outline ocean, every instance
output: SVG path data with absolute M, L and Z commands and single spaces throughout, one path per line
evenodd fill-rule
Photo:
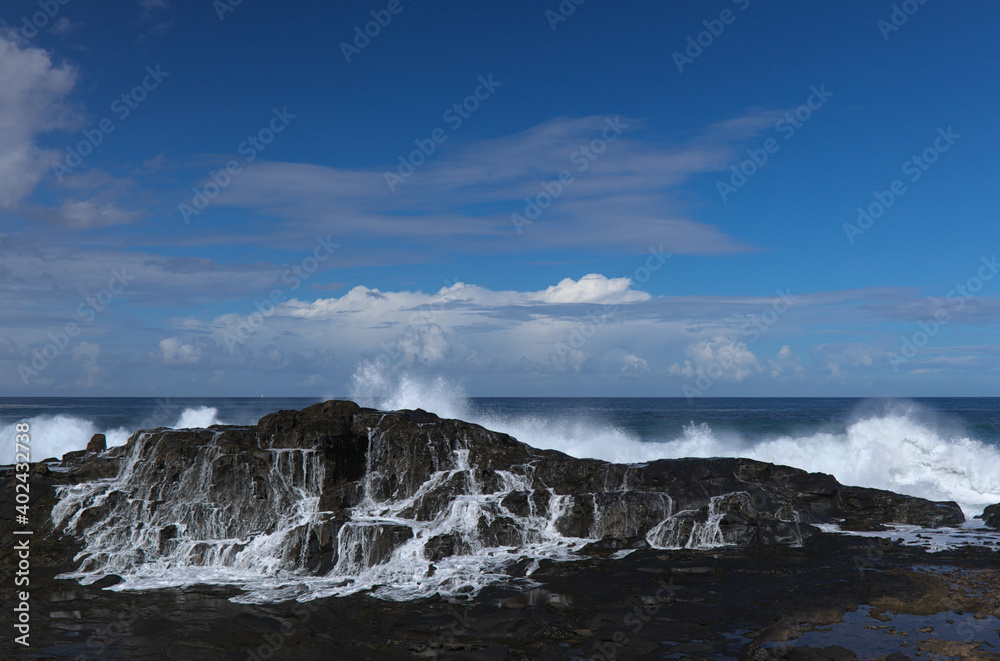
M 955 500 L 970 519 L 986 506 L 1000 501 L 1000 398 L 867 399 L 847 398 L 604 398 L 470 398 L 443 381 L 420 382 L 406 379 L 383 393 L 359 392 L 350 397 L 361 404 L 385 409 L 422 408 L 444 417 L 463 419 L 512 436 L 535 447 L 558 450 L 574 456 L 630 463 L 681 457 L 742 456 L 834 475 L 843 484 L 880 488 L 936 500 Z M 94 433 L 105 433 L 109 445 L 122 445 L 136 429 L 160 427 L 185 428 L 222 424 L 252 424 L 265 414 L 284 409 L 299 409 L 332 397 L 311 398 L 0 398 L 0 464 L 14 463 L 14 424 L 25 420 L 31 423 L 34 461 L 84 448 Z

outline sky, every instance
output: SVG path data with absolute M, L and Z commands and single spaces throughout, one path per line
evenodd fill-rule
M 341 396 L 404 377 L 441 378 L 475 396 L 995 396 L 1000 379 L 998 244 L 1000 149 L 996 3 L 717 0 L 696 3 L 578 0 L 443 5 L 410 0 L 270 3 L 229 0 L 4 0 L 0 19 L 0 396 Z

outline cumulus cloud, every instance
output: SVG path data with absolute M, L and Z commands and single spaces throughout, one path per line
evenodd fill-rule
M 577 281 L 567 278 L 560 281 L 557 285 L 551 286 L 531 297 L 534 300 L 545 303 L 630 303 L 647 300 L 651 297 L 647 292 L 629 291 L 632 283 L 630 278 L 608 278 L 599 274 L 587 274 Z
M 188 365 L 200 363 L 202 356 L 201 350 L 192 344 L 184 344 L 180 338 L 176 337 L 162 339 L 159 345 L 160 355 L 163 363 L 167 365 Z
M 24 44 L 13 34 L 0 31 L 0 210 L 15 211 L 27 218 L 49 221 L 74 229 L 82 229 L 134 222 L 141 214 L 119 207 L 118 201 L 128 183 L 98 172 L 82 171 L 53 181 L 57 195 L 70 191 L 72 195 L 51 206 L 31 205 L 28 200 L 51 171 L 52 164 L 66 155 L 61 151 L 38 147 L 39 137 L 54 131 L 75 130 L 84 124 L 70 99 L 78 74 L 68 63 L 55 64 L 47 51 Z M 60 21 L 52 28 L 62 35 L 75 28 L 66 21 Z
M 20 44 L 13 35 L 0 32 L 0 209 L 14 209 L 34 191 L 59 153 L 39 148 L 36 143 L 38 136 L 54 130 L 75 128 L 80 120 L 67 99 L 75 84 L 76 72 L 67 64 L 54 64 L 49 54 L 42 49 Z
M 436 292 L 405 291 L 393 292 L 357 286 L 340 296 L 307 301 L 292 299 L 267 311 L 252 328 L 247 324 L 255 310 L 221 315 L 207 322 L 190 318 L 176 321 L 176 328 L 196 338 L 210 339 L 217 347 L 229 347 L 232 355 L 259 352 L 264 345 L 294 340 L 297 345 L 314 349 L 331 346 L 343 353 L 381 362 L 397 370 L 412 367 L 447 367 L 478 372 L 499 369 L 558 372 L 596 370 L 612 373 L 648 373 L 653 367 L 634 350 L 636 328 L 625 325 L 633 309 L 653 301 L 649 293 L 636 290 L 629 278 L 610 278 L 601 274 L 587 274 L 577 279 L 565 278 L 554 285 L 531 291 L 495 291 L 476 285 L 458 282 L 444 286 Z M 162 346 L 164 357 L 181 362 L 180 339 L 173 338 Z M 665 341 L 670 320 L 660 327 L 659 342 Z
M 279 307 L 279 314 L 310 319 L 332 319 L 351 312 L 355 318 L 364 319 L 382 318 L 388 314 L 407 316 L 412 320 L 431 319 L 449 309 L 460 315 L 462 310 L 471 311 L 564 304 L 631 304 L 652 299 L 649 293 L 632 289 L 631 278 L 609 278 L 600 274 L 587 274 L 576 280 L 565 278 L 557 284 L 538 291 L 494 291 L 475 285 L 458 282 L 442 288 L 434 294 L 419 292 L 383 292 L 363 286 L 356 286 L 340 298 L 318 299 L 312 302 L 292 301 Z
M 711 339 L 703 339 L 687 347 L 685 354 L 690 358 L 682 363 L 674 363 L 669 369 L 670 375 L 693 378 L 703 373 L 714 380 L 742 381 L 752 374 L 761 370 L 757 357 L 748 347 L 746 343 L 722 336 L 718 336 Z
M 826 371 L 828 377 L 836 381 L 842 381 L 858 371 L 870 371 L 874 364 L 874 357 L 880 353 L 873 345 L 865 343 L 826 343 L 817 345 L 811 348 L 812 362 L 816 365 L 822 366 Z
M 622 360 L 622 372 L 648 372 L 650 369 L 649 363 L 644 359 L 634 354 L 626 354 Z
M 770 373 L 773 378 L 784 376 L 802 376 L 805 370 L 801 364 L 798 357 L 789 345 L 783 345 L 778 352 L 773 360 L 768 360 L 768 365 Z
M 403 364 L 408 365 L 416 363 L 431 365 L 443 361 L 450 350 L 450 343 L 441 327 L 435 324 L 428 325 L 415 327 L 409 326 L 397 339 L 402 357 Z

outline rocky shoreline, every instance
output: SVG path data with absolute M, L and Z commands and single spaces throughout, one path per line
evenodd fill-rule
M 934 553 L 894 542 L 890 525 L 953 526 L 965 521 L 958 506 L 840 484 L 830 476 L 741 459 L 662 460 L 639 466 L 614 465 L 531 448 L 507 436 L 422 412 L 378 412 L 346 402 L 327 402 L 302 411 L 272 413 L 255 426 L 137 432 L 125 447 L 104 449 L 99 444 L 31 470 L 33 646 L 19 648 L 6 633 L 0 641 L 0 657 L 114 659 L 422 659 L 709 659 L 1000 658 L 1000 555 L 988 546 L 970 546 Z M 282 541 L 279 549 L 254 556 L 309 577 L 337 571 L 378 571 L 406 544 L 421 551 L 430 583 L 455 560 L 476 552 L 559 539 L 581 540 L 569 558 L 529 557 L 504 563 L 505 579 L 405 600 L 378 599 L 368 590 L 316 598 L 303 586 L 297 602 L 237 603 L 241 587 L 199 584 L 138 591 L 103 590 L 121 580 L 114 570 L 161 560 L 223 565 L 246 548 L 249 531 L 264 531 Z M 7 541 L 14 523 L 12 470 L 1 470 L 0 529 Z M 294 493 L 318 500 L 308 522 L 289 527 L 277 513 L 298 511 Z M 467 502 L 475 505 L 470 525 L 440 530 L 436 525 Z M 109 576 L 90 585 L 55 576 L 83 567 Z M 0 572 L 15 568 L 15 552 L 6 541 L 0 553 Z M 55 512 L 56 488 L 84 485 Z M 878 535 L 865 537 L 822 532 L 830 524 Z M 986 510 L 983 522 L 994 527 L 1000 508 Z M 3 610 L 10 614 L 14 595 L 5 590 Z M 210 469 L 210 484 L 190 482 Z

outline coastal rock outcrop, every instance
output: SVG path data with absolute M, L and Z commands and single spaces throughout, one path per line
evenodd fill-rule
M 208 567 L 245 576 L 307 575 L 325 577 L 332 593 L 393 584 L 396 596 L 475 590 L 506 575 L 533 571 L 522 559 L 568 558 L 589 543 L 612 540 L 622 549 L 708 548 L 727 545 L 800 544 L 820 531 L 815 524 L 847 522 L 856 528 L 902 522 L 931 527 L 960 524 L 965 518 L 955 502 L 939 503 L 880 490 L 840 485 L 832 476 L 747 459 L 731 458 L 661 460 L 639 465 L 614 464 L 533 448 L 507 435 L 421 411 L 380 412 L 345 401 L 330 401 L 299 411 L 282 411 L 264 417 L 254 426 L 216 426 L 201 430 L 157 430 L 136 432 L 125 445 L 96 456 L 74 457 L 79 474 L 104 478 L 60 487 L 51 518 L 56 529 L 81 539 L 80 571 L 129 577 L 156 574 L 160 581 L 173 569 Z
M 88 454 L 104 452 L 107 448 L 107 443 L 105 434 L 98 433 L 93 435 L 86 448 L 86 453 Z
M 986 526 L 995 530 L 1000 530 L 1000 504 L 996 504 L 987 507 L 984 511 L 982 517 Z

